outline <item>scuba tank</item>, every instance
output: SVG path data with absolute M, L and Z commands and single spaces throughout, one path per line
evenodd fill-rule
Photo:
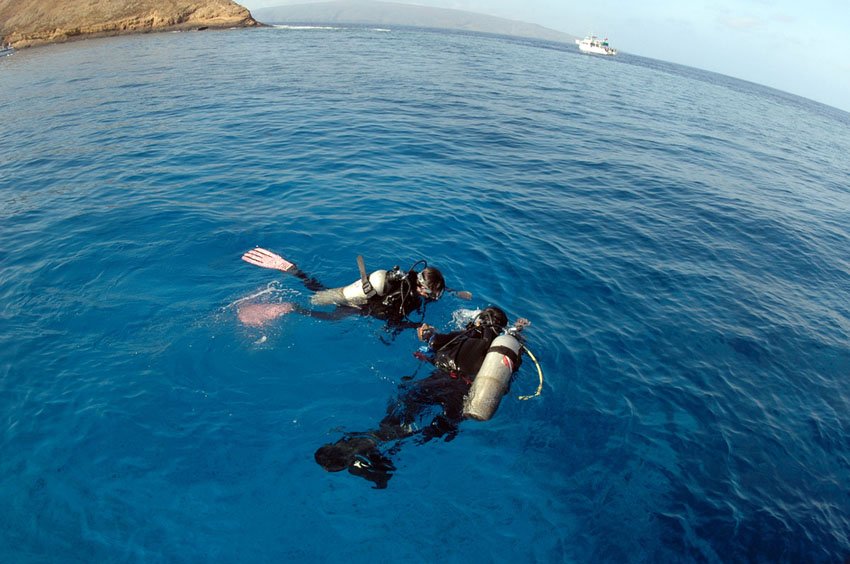
M 339 305 L 358 306 L 365 305 L 370 297 L 369 286 L 376 295 L 383 296 L 386 289 L 387 275 L 387 270 L 378 270 L 371 273 L 367 278 L 368 282 L 364 290 L 364 279 L 358 280 L 344 287 L 328 289 L 319 291 L 312 295 L 310 300 L 313 305 Z
M 522 346 L 514 331 L 509 331 L 493 340 L 485 356 L 481 367 L 476 376 L 464 401 L 463 416 L 482 421 L 489 420 L 495 413 L 500 403 L 502 397 L 508 390 L 513 372 L 518 367 L 520 350 Z

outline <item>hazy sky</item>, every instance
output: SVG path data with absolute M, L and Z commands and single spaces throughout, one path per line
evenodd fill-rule
M 533 23 L 581 37 L 590 32 L 608 36 L 612 45 L 624 52 L 678 63 L 724 74 L 780 89 L 850 111 L 850 0 L 640 0 L 636 2 L 623 0 L 394 0 L 401 3 L 465 10 Z M 249 9 L 290 4 L 310 3 L 304 0 L 236 0 Z

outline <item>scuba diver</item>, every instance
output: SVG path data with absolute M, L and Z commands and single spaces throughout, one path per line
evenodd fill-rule
M 266 304 L 262 303 L 247 304 L 239 307 L 238 317 L 245 325 L 260 326 L 280 316 L 294 311 L 314 318 L 335 320 L 354 314 L 368 315 L 385 320 L 397 330 L 418 325 L 407 318 L 414 311 L 421 311 L 425 303 L 439 299 L 446 289 L 444 278 L 438 269 L 428 266 L 425 260 L 417 261 L 406 273 L 397 266 L 389 270 L 378 270 L 367 275 L 362 257 L 357 257 L 361 278 L 345 287 L 328 288 L 315 278 L 306 274 L 295 265 L 277 254 L 262 248 L 255 248 L 245 253 L 241 258 L 250 264 L 291 274 L 300 279 L 307 289 L 314 292 L 310 299 L 311 303 L 318 306 L 336 305 L 333 311 L 312 310 L 293 303 Z M 454 292 L 465 298 L 468 292 Z M 421 272 L 415 269 L 422 265 Z
M 315 461 L 329 472 L 347 471 L 373 482 L 376 489 L 385 489 L 395 467 L 387 455 L 394 455 L 400 448 L 400 440 L 418 434 L 417 443 L 421 444 L 440 437 L 449 442 L 457 435 L 459 426 L 464 418 L 487 420 L 494 414 L 503 395 L 507 392 L 514 373 L 519 368 L 522 345 L 519 332 L 530 323 L 524 319 L 518 319 L 514 327 L 507 329 L 508 319 L 505 313 L 497 307 L 488 307 L 479 313 L 464 329 L 444 334 L 436 333 L 433 327 L 423 323 L 417 331 L 419 339 L 427 342 L 427 354 L 419 351 L 413 355 L 434 364 L 435 369 L 430 375 L 420 380 L 402 383 L 399 397 L 388 406 L 387 412 L 376 430 L 358 433 L 348 433 L 336 442 L 322 446 L 315 453 Z M 384 454 L 379 446 L 392 440 L 396 443 Z

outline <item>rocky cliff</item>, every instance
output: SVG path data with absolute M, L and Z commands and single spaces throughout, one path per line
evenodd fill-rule
M 183 30 L 213 28 L 247 27 L 260 25 L 253 18 L 248 10 L 230 0 L 0 0 L 0 39 L 4 44 L 11 43 L 13 47 L 20 48 L 88 37 L 171 30 Z

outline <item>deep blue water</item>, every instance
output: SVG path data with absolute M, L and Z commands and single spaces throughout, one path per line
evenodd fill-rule
M 752 84 L 625 54 L 609 60 L 580 54 L 570 46 L 413 30 L 266 30 L 165 34 L 94 40 L 17 52 L 0 63 L 0 562 L 538 561 L 543 562 L 841 562 L 850 555 L 850 114 Z M 403 445 L 386 491 L 348 474 L 326 474 L 312 459 L 317 446 L 376 424 L 404 375 L 428 373 L 411 354 L 419 346 L 411 330 L 389 342 L 380 321 L 358 317 L 330 323 L 290 314 L 263 330 L 239 325 L 234 302 L 253 293 L 256 301 L 308 301 L 309 294 L 294 278 L 244 264 L 239 255 L 257 244 L 280 252 L 331 286 L 357 278 L 356 254 L 373 269 L 425 259 L 445 272 L 450 286 L 474 292 L 472 303 L 448 297 L 426 309 L 428 322 L 450 329 L 455 311 L 493 304 L 532 321 L 527 340 L 547 376 L 542 397 L 517 401 L 536 387 L 536 371 L 527 361 L 493 421 L 465 423 L 455 441 Z

